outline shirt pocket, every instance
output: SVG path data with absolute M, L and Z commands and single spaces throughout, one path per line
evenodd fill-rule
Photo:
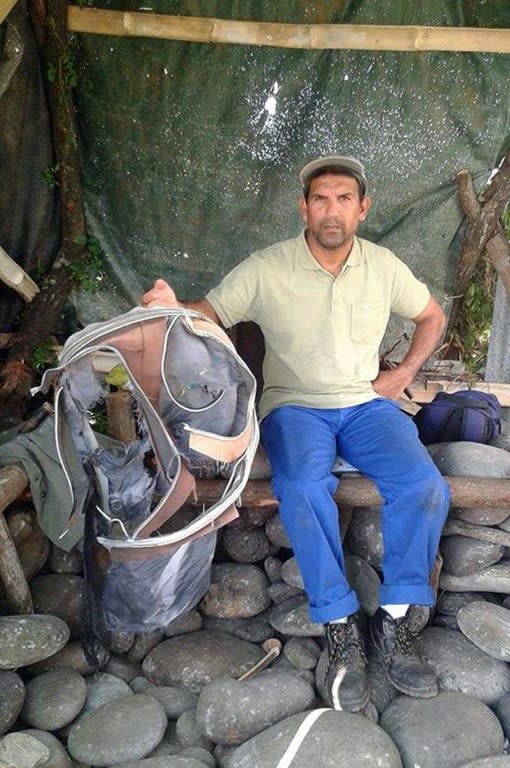
M 351 309 L 350 337 L 352 341 L 356 343 L 371 343 L 375 342 L 378 345 L 384 333 L 388 317 L 385 311 L 383 302 L 365 302 L 356 302 L 352 304 Z

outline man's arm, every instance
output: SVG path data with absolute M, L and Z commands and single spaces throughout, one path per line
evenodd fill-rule
M 221 320 L 208 300 L 204 298 L 197 301 L 189 302 L 184 302 L 178 300 L 174 291 L 169 284 L 162 279 L 157 279 L 151 289 L 142 296 L 141 304 L 145 307 L 182 307 L 191 309 L 202 313 L 221 326 Z
M 383 397 L 391 399 L 398 399 L 402 394 L 404 390 L 413 380 L 423 364 L 437 348 L 446 324 L 446 317 L 441 307 L 434 298 L 431 296 L 425 309 L 413 320 L 416 326 L 408 352 L 396 368 L 382 371 L 372 383 L 374 390 Z

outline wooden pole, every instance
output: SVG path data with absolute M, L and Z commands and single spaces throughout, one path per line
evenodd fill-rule
M 12 9 L 16 4 L 18 0 L 0 0 L 0 22 L 1 24 L 9 14 Z
M 5 520 L 3 512 L 9 504 L 16 500 L 28 484 L 27 476 L 20 467 L 13 465 L 0 469 L 0 581 L 4 588 L 7 610 L 12 614 L 28 614 L 33 612 L 33 606 L 30 591 L 25 576 L 21 567 L 15 545 Z
M 335 49 L 349 49 L 383 51 L 450 51 L 500 53 L 510 53 L 510 29 L 486 28 L 333 24 L 286 24 L 228 20 L 200 17 L 189 17 L 137 12 L 127 12 L 78 7 L 71 5 L 68 9 L 68 30 L 76 32 L 127 37 L 148 37 L 189 42 L 252 45 L 314 50 Z

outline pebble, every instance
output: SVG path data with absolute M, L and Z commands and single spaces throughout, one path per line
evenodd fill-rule
M 281 547 L 290 549 L 291 545 L 287 534 L 281 520 L 279 513 L 278 513 L 268 520 L 265 526 L 265 531 L 269 540 L 278 547 Z
M 481 478 L 505 478 L 510 477 L 510 453 L 503 449 L 489 445 L 464 441 L 465 442 L 445 443 L 435 446 L 432 458 L 442 474 L 451 476 Z
M 214 681 L 203 688 L 197 704 L 197 720 L 203 732 L 214 742 L 231 746 L 239 744 L 288 716 L 308 709 L 314 701 L 315 695 L 313 687 L 295 675 L 277 670 L 265 670 L 249 680 L 241 681 L 225 679 Z M 285 690 L 285 696 L 280 694 Z
M 22 733 L 34 737 L 49 749 L 49 757 L 46 763 L 43 764 L 45 768 L 73 768 L 73 764 L 66 750 L 60 740 L 54 735 L 48 731 L 36 729 L 25 729 Z
M 308 612 L 308 603 L 305 596 L 296 596 L 288 599 L 273 607 L 270 612 L 270 622 L 273 628 L 285 635 L 296 636 L 320 636 L 324 635 L 324 629 L 323 625 L 312 621 L 309 617 Z
M 35 768 L 46 763 L 50 756 L 50 749 L 38 739 L 31 735 L 24 732 L 16 732 L 5 735 L 0 739 L 0 765 L 5 764 L 14 768 Z
M 283 649 L 283 653 L 290 663 L 297 669 L 305 669 L 312 670 L 316 667 L 321 651 L 319 644 L 312 637 L 291 637 L 285 643 Z
M 281 577 L 284 583 L 285 583 L 289 586 L 296 588 L 300 590 L 304 590 L 304 585 L 300 570 L 295 557 L 291 557 L 282 564 L 281 573 Z
M 40 674 L 31 680 L 27 682 L 25 700 L 21 715 L 22 719 L 29 725 L 40 730 L 54 731 L 67 725 L 73 721 L 82 709 L 86 698 L 87 687 L 84 679 L 80 674 L 71 669 L 62 668 Z
M 483 601 L 475 601 L 461 608 L 457 615 L 457 622 L 462 633 L 472 641 L 481 650 L 493 657 L 507 662 L 510 661 L 510 609 Z
M 61 548 L 51 544 L 48 562 L 51 569 L 55 573 L 66 573 L 80 575 L 83 571 L 83 554 L 75 547 L 68 552 Z
M 463 576 L 455 576 L 449 573 L 445 569 L 441 574 L 439 580 L 439 586 L 443 589 L 453 591 L 471 591 L 494 592 L 507 594 L 510 593 L 510 560 L 503 560 L 496 564 L 476 573 Z
M 196 713 L 196 709 L 190 709 L 183 712 L 176 721 L 176 736 L 180 744 L 183 748 L 198 747 L 208 750 L 212 748 L 213 744 L 207 738 L 208 734 L 200 726 L 197 722 Z
M 79 638 L 81 633 L 82 607 L 84 592 L 84 580 L 82 576 L 71 574 L 46 574 L 37 576 L 31 581 L 30 586 L 35 612 L 60 617 L 69 627 L 71 640 Z
M 472 507 L 474 508 L 453 508 L 450 512 L 450 517 L 457 518 L 469 523 L 484 526 L 488 526 L 499 525 L 509 518 L 509 511 L 508 507 L 498 508 L 500 507 L 486 508 Z
M 201 631 L 166 640 L 159 644 L 145 659 L 142 665 L 144 674 L 156 685 L 173 685 L 185 688 L 199 694 L 204 685 L 219 677 L 238 677 L 246 672 L 263 657 L 264 653 L 260 647 L 224 633 L 206 630 Z
M 6 514 L 6 522 L 14 542 L 22 570 L 27 580 L 30 581 L 44 566 L 48 558 L 50 550 L 50 542 L 39 526 L 32 507 L 28 505 L 19 505 L 8 510 Z
M 84 705 L 80 714 L 81 717 L 116 699 L 132 693 L 132 690 L 128 683 L 120 678 L 105 672 L 97 672 L 93 676 L 86 680 L 86 696 Z
M 357 507 L 353 515 L 353 519 L 347 531 L 345 542 L 351 554 L 356 555 L 362 558 L 375 568 L 381 569 L 383 557 L 383 544 L 380 515 L 379 509 L 371 507 Z
M 69 639 L 69 629 L 66 623 L 55 616 L 33 615 L 8 616 L 0 616 L 0 670 L 17 669 L 49 657 L 61 649 Z
M 16 673 L 12 671 L 0 671 L 0 736 L 8 732 L 17 719 L 23 706 L 25 697 L 25 686 L 22 678 Z
M 214 616 L 220 618 L 245 618 L 257 615 L 270 606 L 271 600 L 267 592 L 269 582 L 263 569 L 255 565 L 246 565 L 225 563 L 213 565 L 211 572 L 211 586 L 199 605 L 200 612 L 206 616 Z
M 365 768 L 375 766 L 379 768 L 403 768 L 398 750 L 393 742 L 381 728 L 366 718 L 353 714 L 326 709 L 302 713 L 289 717 L 243 743 L 229 757 L 227 768 L 277 768 L 283 764 L 284 756 L 289 755 L 286 764 L 296 768 L 310 768 L 317 765 L 323 768 L 338 768 L 345 765 L 351 768 Z M 296 744 L 296 752 L 290 763 L 289 746 L 302 724 L 304 729 L 303 738 L 299 738 Z
M 460 768 L 510 768 L 510 756 L 506 755 L 502 755 L 498 756 L 494 756 L 468 762 L 463 764 Z
M 226 525 L 223 536 L 223 546 L 230 557 L 237 562 L 242 563 L 256 563 L 262 561 L 274 551 L 275 547 L 270 541 L 262 528 L 257 528 L 245 531 L 239 528 Z
M 130 694 L 103 705 L 73 725 L 69 732 L 67 746 L 72 758 L 86 765 L 104 767 L 128 761 L 138 760 L 147 756 L 161 742 L 167 723 L 167 719 L 163 707 L 153 697 L 142 694 Z
M 379 599 L 380 581 L 376 571 L 367 561 L 356 555 L 345 555 L 345 567 L 349 583 L 357 594 L 361 606 L 369 617 L 373 616 L 379 607 Z
M 496 716 L 486 705 L 469 696 L 449 691 L 441 691 L 436 697 L 429 699 L 419 699 L 401 695 L 385 710 L 380 719 L 380 725 L 394 741 L 400 752 L 404 768 L 457 768 L 466 761 L 481 757 L 500 754 L 503 749 L 504 738 L 501 726 Z
M 114 768 L 209 768 L 211 763 L 206 763 L 201 760 L 197 759 L 193 756 L 175 755 L 170 756 L 158 757 L 150 757 L 138 761 L 116 764 Z
M 165 637 L 171 637 L 197 631 L 201 629 L 203 624 L 203 616 L 195 609 L 186 612 L 168 624 L 165 629 Z
M 172 686 L 159 686 L 151 685 L 148 680 L 149 685 L 144 688 L 144 693 L 155 697 L 163 707 L 168 718 L 177 720 L 185 711 L 196 708 L 198 698 L 197 695 L 186 689 Z
M 445 570 L 455 576 L 464 576 L 476 573 L 500 561 L 505 553 L 505 546 L 460 535 L 443 536 L 440 548 Z
M 502 661 L 493 658 L 481 650 L 459 631 L 439 627 L 427 627 L 422 633 L 420 646 L 424 658 L 436 672 L 440 689 L 461 692 L 490 706 L 495 705 L 500 698 L 510 690 L 510 668 Z

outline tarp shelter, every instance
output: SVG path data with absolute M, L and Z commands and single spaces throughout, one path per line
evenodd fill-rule
M 76 297 L 82 322 L 101 319 L 130 308 L 157 275 L 168 277 L 182 298 L 197 298 L 253 250 L 297 233 L 301 228 L 296 205 L 299 167 L 316 155 L 333 152 L 353 153 L 365 163 L 374 204 L 362 234 L 395 250 L 431 288 L 446 310 L 450 307 L 463 216 L 456 196 L 455 173 L 465 167 L 472 173 L 478 190 L 483 188 L 510 139 L 509 83 L 510 57 L 507 53 L 284 48 L 278 46 L 196 42 L 76 32 L 73 65 L 76 75 L 84 191 L 88 226 L 103 248 L 107 264 L 94 292 Z M 52 260 L 56 241 L 54 192 L 42 176 L 52 165 L 45 100 L 24 0 L 20 0 L 1 26 L 0 122 L 0 244 L 32 274 Z M 510 4 L 505 0 L 432 0 L 418 5 L 401 0 L 351 0 L 239 2 L 220 0 L 155 0 L 145 7 L 132 0 L 101 0 L 94 5 L 104 9 L 286 24 L 410 25 L 510 29 Z M 10 327 L 17 309 L 9 289 L 0 287 L 0 331 Z M 389 336 L 402 332 L 398 323 Z M 391 30 L 386 41 L 391 49 Z

